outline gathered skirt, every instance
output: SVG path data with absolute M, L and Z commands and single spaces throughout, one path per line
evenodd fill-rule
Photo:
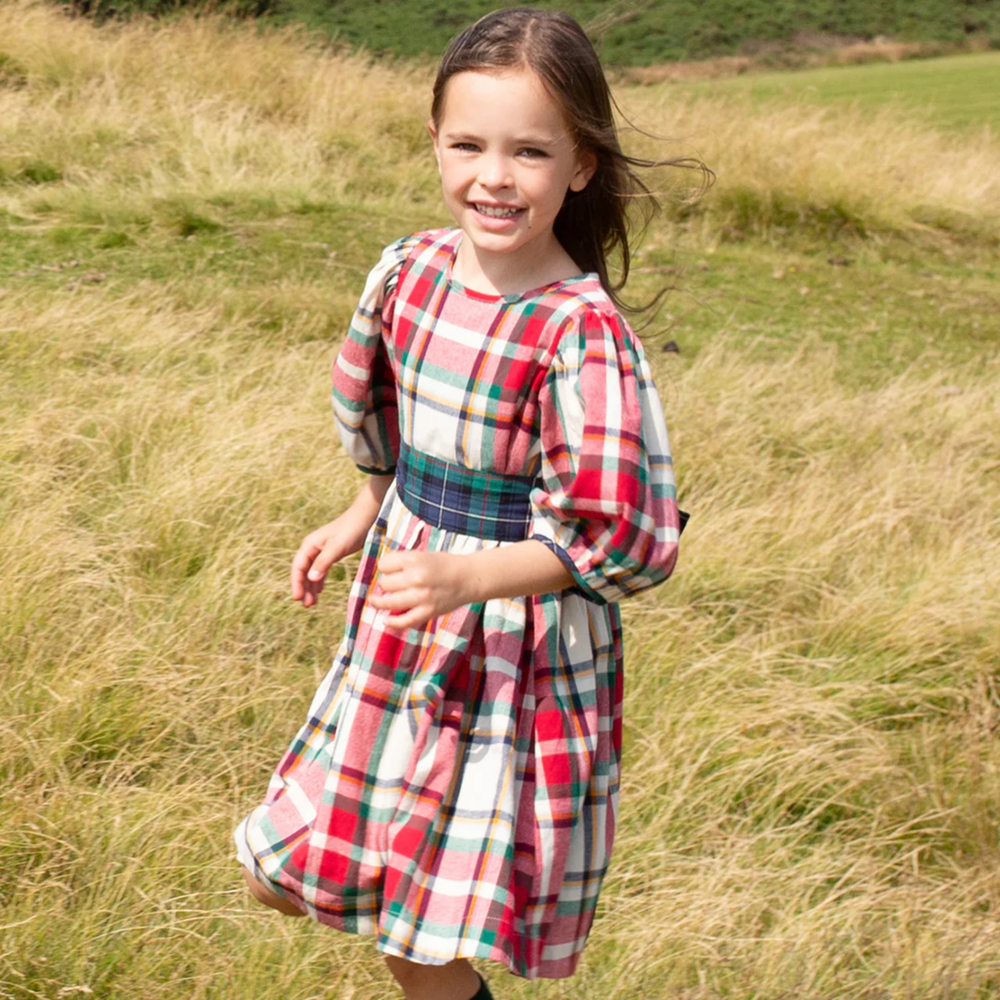
M 376 936 L 379 950 L 420 963 L 442 964 L 457 958 L 493 958 L 520 976 L 558 978 L 572 975 L 589 932 L 612 847 L 619 782 L 622 690 L 621 627 L 616 604 L 599 604 L 576 591 L 486 602 L 457 609 L 418 628 L 393 631 L 367 599 L 377 581 L 378 558 L 387 549 L 442 551 L 460 554 L 509 543 L 432 524 L 405 506 L 394 483 L 367 540 L 349 599 L 346 630 L 331 669 L 314 695 L 307 719 L 277 766 L 263 802 L 236 829 L 237 856 L 250 872 L 319 922 L 342 930 Z

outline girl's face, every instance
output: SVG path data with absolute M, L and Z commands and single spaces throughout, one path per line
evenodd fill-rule
M 595 155 L 578 151 L 560 109 L 534 72 L 525 68 L 501 72 L 461 72 L 448 80 L 440 122 L 430 124 L 446 204 L 463 232 L 481 254 L 525 254 L 540 261 L 558 245 L 551 230 L 568 191 L 581 191 L 597 168 Z

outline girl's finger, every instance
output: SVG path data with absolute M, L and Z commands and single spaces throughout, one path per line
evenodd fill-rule
M 291 565 L 290 580 L 292 597 L 296 600 L 302 600 L 304 596 L 309 582 L 307 574 L 316 556 L 321 550 L 321 546 L 312 540 L 312 536 L 308 536 L 303 541 L 294 556 Z
M 299 571 L 305 573 L 308 569 L 316 555 L 321 551 L 322 545 L 311 541 L 308 536 L 302 543 L 292 559 L 292 567 L 293 571 Z
M 301 599 L 304 607 L 311 607 L 317 603 L 318 596 L 322 591 L 325 585 L 325 579 L 315 580 L 311 580 L 307 575 L 301 574 Z
M 314 558 L 307 575 L 310 581 L 319 582 L 323 581 L 329 568 L 341 557 L 340 545 L 336 540 L 330 539 Z
M 384 622 L 386 627 L 401 630 L 424 624 L 433 617 L 433 610 L 423 606 L 411 609 L 403 614 L 387 616 Z
M 395 550 L 385 551 L 379 558 L 378 565 L 380 573 L 398 573 L 405 569 L 408 564 L 412 562 L 412 553 Z
M 382 571 L 378 573 L 377 584 L 381 591 L 386 593 L 390 592 L 395 593 L 405 589 L 409 589 L 415 586 L 416 582 L 412 579 L 411 575 L 404 570 L 399 570 L 392 572 L 388 572 Z
M 369 600 L 370 605 L 380 610 L 398 611 L 412 608 L 423 601 L 425 595 L 411 588 L 407 588 L 390 592 L 385 590 L 381 593 L 372 595 Z
M 311 583 L 303 573 L 293 570 L 292 572 L 290 584 L 291 595 L 293 599 L 299 601 L 304 600 L 311 591 Z

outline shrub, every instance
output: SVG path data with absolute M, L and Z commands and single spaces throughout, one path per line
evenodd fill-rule
M 100 22 L 115 19 L 129 19 L 135 15 L 162 17 L 189 11 L 200 13 L 221 13 L 243 18 L 252 18 L 278 12 L 282 0 L 70 0 L 69 7 L 76 14 L 93 17 Z

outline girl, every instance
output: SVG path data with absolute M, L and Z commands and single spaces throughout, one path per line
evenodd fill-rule
M 265 801 L 241 823 L 235 835 L 249 888 L 265 904 L 345 930 L 373 935 L 408 1000 L 484 1000 L 492 995 L 466 959 L 490 957 L 522 976 L 560 978 L 573 974 L 591 924 L 614 835 L 621 743 L 622 641 L 617 600 L 667 578 L 677 555 L 679 525 L 666 429 L 640 344 L 620 315 L 605 259 L 617 249 L 628 272 L 625 200 L 650 196 L 617 143 L 609 91 L 594 51 L 575 20 L 538 9 L 508 9 L 488 15 L 452 41 L 434 85 L 430 131 L 453 229 L 416 233 L 390 245 L 372 272 L 334 369 L 334 407 L 343 443 L 368 480 L 347 512 L 306 537 L 292 562 L 291 596 L 314 606 L 330 565 L 364 547 L 348 606 L 346 634 L 302 728 L 273 775 Z

